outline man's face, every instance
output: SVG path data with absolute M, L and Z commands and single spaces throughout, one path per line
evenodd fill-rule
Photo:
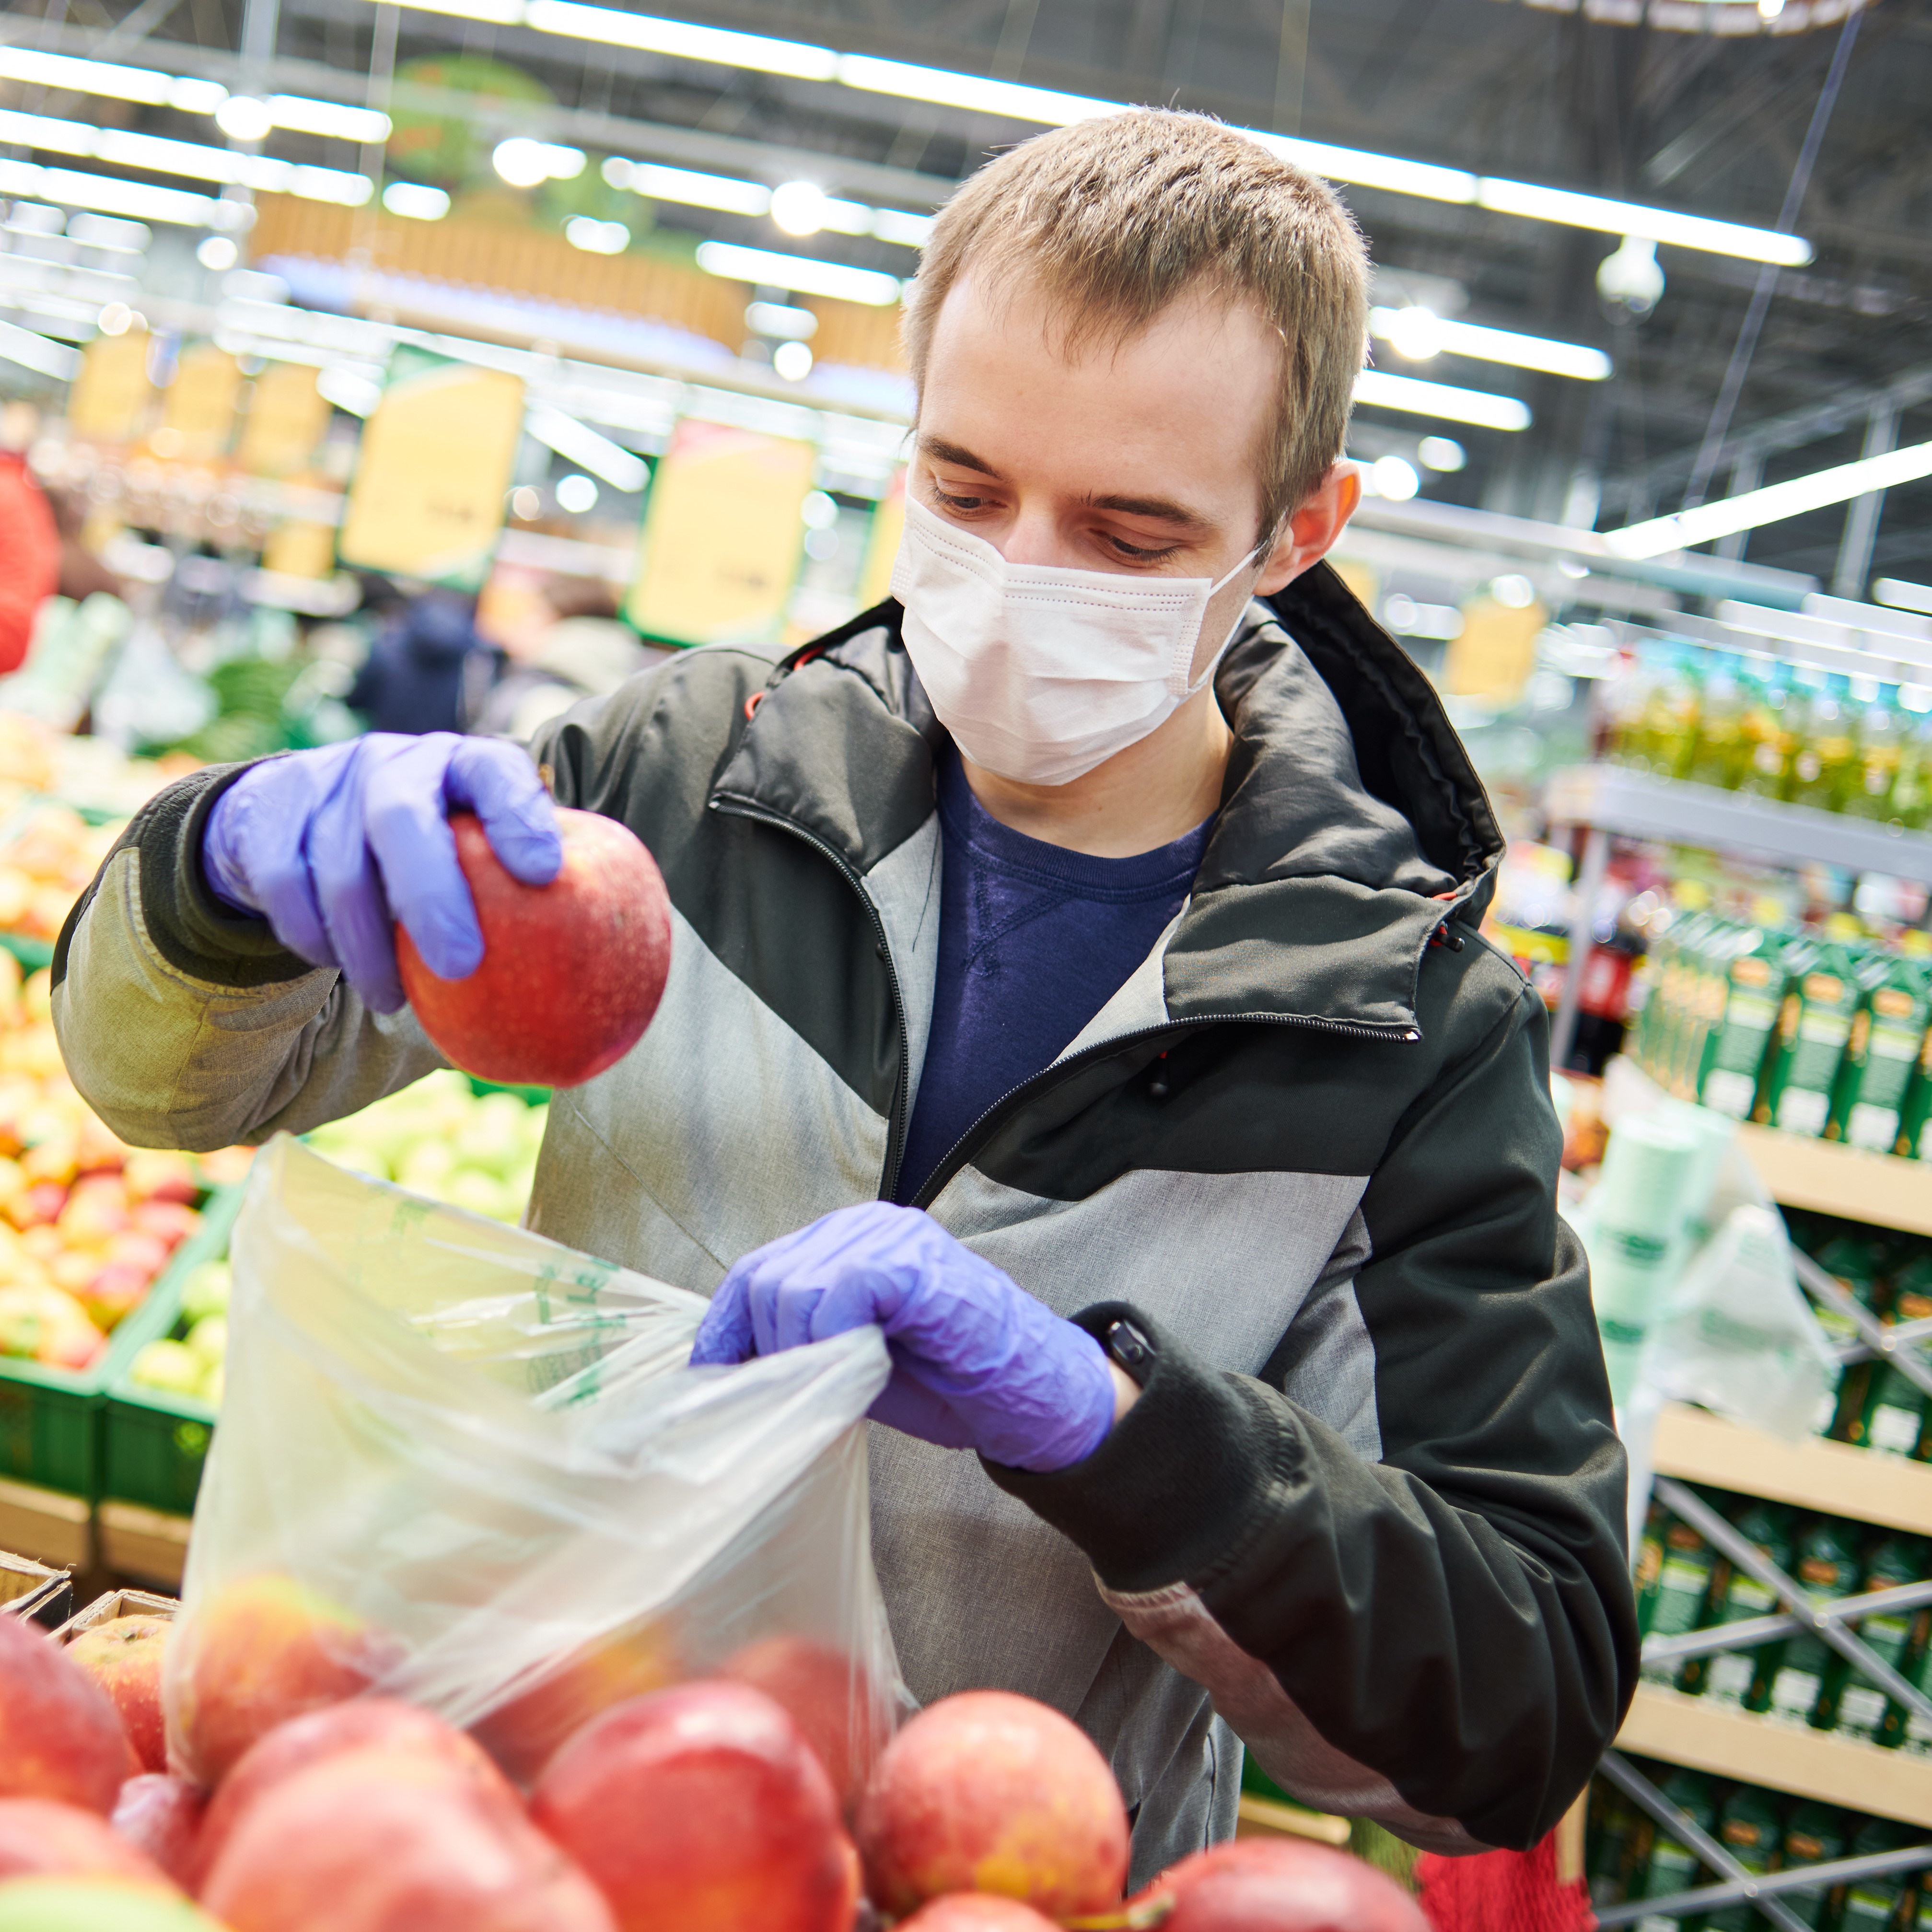
M 1258 453 L 1277 402 L 1280 340 L 1254 308 L 1201 295 L 1182 298 L 1126 340 L 1091 340 L 1069 357 L 1052 314 L 1026 285 L 989 290 L 969 270 L 950 290 L 937 321 L 928 357 L 910 486 L 928 508 L 990 542 L 1009 562 L 1143 575 L 1221 578 L 1253 552 L 1262 508 Z M 1252 590 L 1274 590 L 1326 550 L 1325 541 L 1304 560 L 1288 532 L 1281 544 L 1216 593 L 1202 626 L 1196 670 L 1214 653 Z M 1334 530 L 1353 507 L 1352 477 L 1340 480 L 1348 500 Z

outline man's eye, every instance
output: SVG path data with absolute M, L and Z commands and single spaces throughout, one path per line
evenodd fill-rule
M 933 494 L 938 502 L 947 508 L 958 511 L 970 511 L 986 507 L 986 500 L 976 496 L 950 494 L 934 484 Z
M 1118 554 L 1138 562 L 1155 562 L 1163 561 L 1174 554 L 1180 546 L 1174 544 L 1150 548 L 1136 546 L 1109 533 L 1106 540 Z

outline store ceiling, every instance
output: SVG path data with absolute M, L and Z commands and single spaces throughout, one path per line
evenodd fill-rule
M 1638 13 L 1636 0 L 1583 0 L 1580 10 L 1494 0 L 867 0 L 718 6 L 693 1 L 662 11 L 727 28 L 1086 95 L 1195 106 L 1257 128 L 1772 228 L 1843 32 L 1829 0 L 1790 0 L 1782 22 L 1764 23 L 1746 0 L 1654 0 L 1640 24 L 1588 15 Z M 1606 526 L 1677 506 L 1762 273 L 1755 262 L 1663 246 L 1664 295 L 1646 321 L 1612 320 L 1598 297 L 1596 272 L 1616 236 L 1369 188 L 1346 188 L 1397 306 L 1423 292 L 1463 320 L 1603 349 L 1615 364 L 1607 381 L 1576 381 L 1443 353 L 1420 364 L 1378 344 L 1378 367 L 1522 398 L 1536 426 L 1520 436 L 1364 409 L 1364 450 L 1449 428 L 1469 452 L 1462 472 L 1426 477 L 1428 494 L 1551 520 L 1578 512 L 1577 471 L 1601 479 Z M 1815 260 L 1778 274 L 1708 494 L 1726 494 L 1739 437 L 1771 420 L 1806 419 L 1759 453 L 1766 482 L 1859 454 L 1870 397 L 1932 360 L 1932 146 L 1924 130 L 1932 92 L 1932 8 L 1924 0 L 1878 0 L 1863 14 L 1797 220 Z M 621 124 L 649 125 L 657 158 L 722 169 L 730 157 L 776 181 L 818 163 L 828 189 L 916 209 L 1035 123 L 408 8 L 400 12 L 397 59 L 461 50 L 514 62 L 556 94 L 555 136 L 622 151 Z M 352 76 L 367 72 L 379 10 L 366 0 L 282 0 L 277 56 Z M 154 36 L 139 57 L 206 71 L 242 46 L 242 0 L 148 2 Z M 661 203 L 659 223 L 909 274 L 911 252 L 869 236 L 776 237 L 769 220 Z M 1873 551 L 1873 573 L 1932 581 L 1932 483 L 1893 490 Z M 1846 514 L 1831 509 L 1754 533 L 1750 558 L 1831 578 Z M 1907 384 L 1892 434 L 1899 444 L 1932 439 L 1932 383 Z M 127 14 L 120 1 L 64 0 L 64 48 Z M 1657 20 L 1719 19 L 1747 32 L 1672 32 Z M 326 161 L 331 151 L 289 136 L 277 152 Z

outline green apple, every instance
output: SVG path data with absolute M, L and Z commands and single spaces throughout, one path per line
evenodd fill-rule
M 194 1323 L 185 1338 L 185 1346 L 199 1358 L 204 1367 L 220 1364 L 225 1358 L 229 1327 L 225 1316 L 212 1314 Z
M 219 1924 L 171 1886 L 155 1881 L 88 1876 L 24 1876 L 0 1882 L 0 1932 L 223 1932 Z
M 204 1262 L 191 1271 L 183 1283 L 181 1305 L 182 1317 L 192 1323 L 212 1315 L 224 1314 L 229 1304 L 232 1286 L 232 1265 L 226 1258 Z
M 164 1339 L 148 1344 L 136 1358 L 130 1373 L 131 1380 L 160 1391 L 177 1395 L 199 1396 L 208 1365 L 186 1344 Z

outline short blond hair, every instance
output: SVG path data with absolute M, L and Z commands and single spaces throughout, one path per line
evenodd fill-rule
M 1342 452 L 1354 382 L 1366 358 L 1369 264 L 1365 243 L 1352 218 L 1326 183 L 1282 160 L 1257 141 L 1203 115 L 1167 110 L 1131 110 L 1045 133 L 1014 147 L 965 182 L 936 217 L 902 320 L 908 361 L 920 386 L 944 299 L 968 266 L 1001 279 L 1030 279 L 1066 317 L 1063 343 L 1070 352 L 1095 334 L 1122 340 L 1144 327 L 1182 294 L 1201 288 L 1252 303 L 1282 340 L 1279 407 L 1261 439 L 1262 536 L 1270 536 L 1316 488 Z

